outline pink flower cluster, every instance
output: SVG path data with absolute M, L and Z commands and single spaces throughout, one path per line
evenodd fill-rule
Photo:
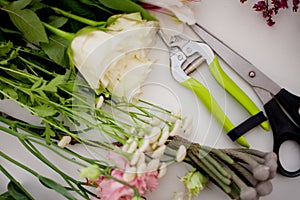
M 111 171 L 110 177 L 111 175 L 115 179 L 101 175 L 97 181 L 89 181 L 90 184 L 94 184 L 98 186 L 97 191 L 97 196 L 102 200 L 131 200 L 134 195 L 134 191 L 129 185 L 135 187 L 138 191 L 140 196 L 145 195 L 148 191 L 150 192 L 158 187 L 158 170 L 151 171 L 147 171 L 139 174 L 135 174 L 135 177 L 130 181 L 125 181 L 124 179 L 125 169 L 129 164 L 126 159 L 122 156 L 114 152 L 108 152 L 108 158 L 113 161 L 114 161 L 117 167 Z M 126 182 L 128 185 L 122 184 L 120 181 Z
M 100 176 L 99 180 L 96 181 L 95 184 L 98 185 L 97 192 L 97 196 L 102 200 L 130 200 L 134 197 L 134 193 L 133 189 L 113 179 L 105 177 L 106 176 Z M 147 192 L 157 188 L 158 184 L 158 176 L 157 178 L 158 173 L 157 171 L 153 171 L 151 172 L 147 172 L 141 175 L 137 175 L 132 181 L 128 182 L 128 184 L 134 187 L 138 190 L 140 196 L 141 195 L 145 195 L 146 193 Z M 123 179 L 124 171 L 123 171 L 119 169 L 113 169 L 110 175 L 119 180 L 125 181 Z

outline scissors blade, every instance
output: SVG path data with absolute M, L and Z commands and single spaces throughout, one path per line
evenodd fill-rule
M 225 44 L 206 30 L 198 24 L 195 24 L 190 26 L 195 33 L 206 43 L 215 51 L 215 53 L 219 55 L 229 66 L 247 82 L 251 85 L 256 92 L 264 103 L 272 98 L 272 96 L 278 93 L 281 89 L 281 87 L 273 81 L 248 61 Z M 271 93 L 266 95 L 266 92 Z

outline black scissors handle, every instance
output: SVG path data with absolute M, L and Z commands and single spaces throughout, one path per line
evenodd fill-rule
M 279 93 L 275 95 L 275 98 L 273 98 L 268 102 L 264 105 L 264 107 L 269 120 L 269 122 L 272 128 L 274 141 L 273 150 L 278 156 L 278 172 L 283 175 L 289 177 L 295 177 L 300 175 L 300 165 L 298 170 L 294 171 L 289 171 L 285 169 L 282 165 L 280 161 L 279 153 L 280 147 L 284 142 L 289 140 L 297 142 L 300 146 L 300 129 L 298 125 L 296 125 L 298 119 L 299 121 L 299 114 L 300 98 L 290 93 L 283 88 Z M 282 109 L 281 105 L 292 118 L 293 116 L 294 123 Z M 295 109 L 297 112 L 296 114 Z
M 300 97 L 293 94 L 284 89 L 281 89 L 279 93 L 275 95 L 275 99 L 279 100 L 278 101 L 283 107 L 294 121 L 298 126 L 299 128 L 300 126 Z

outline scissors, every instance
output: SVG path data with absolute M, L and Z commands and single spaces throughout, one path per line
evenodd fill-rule
M 190 26 L 193 31 L 207 44 L 238 74 L 247 82 L 249 83 L 264 105 L 264 109 L 272 129 L 274 141 L 273 150 L 278 155 L 278 172 L 283 175 L 289 177 L 295 177 L 300 175 L 300 169 L 293 171 L 289 171 L 284 168 L 280 162 L 279 153 L 280 146 L 287 140 L 294 141 L 300 145 L 300 97 L 293 94 L 278 85 L 248 61 L 230 48 L 198 24 L 195 24 Z
M 250 130 L 260 124 L 264 129 L 268 130 L 268 126 L 267 119 L 259 109 L 245 93 L 230 78 L 222 69 L 219 64 L 218 59 L 208 45 L 203 43 L 186 39 L 178 35 L 173 35 L 169 41 L 164 35 L 164 33 L 161 29 L 158 34 L 169 48 L 170 58 L 171 73 L 174 79 L 179 82 L 183 86 L 192 90 L 196 95 L 200 99 L 215 118 L 223 127 L 232 141 L 237 141 L 241 146 L 250 147 L 243 135 Z M 209 66 L 209 70 L 218 83 L 238 101 L 238 102 L 253 116 L 237 126 L 234 125 L 226 115 L 206 87 L 197 80 L 188 75 L 193 71 L 204 61 L 206 61 Z

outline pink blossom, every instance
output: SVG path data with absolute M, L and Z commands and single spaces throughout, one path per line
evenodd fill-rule
M 113 161 L 117 168 L 121 169 L 125 169 L 128 164 L 128 160 L 125 160 L 127 159 L 123 156 L 113 151 L 109 151 L 107 155 L 107 158 L 112 161 Z
M 97 192 L 97 196 L 102 200 L 130 200 L 134 197 L 134 193 L 133 189 L 113 179 L 102 176 L 94 184 L 98 185 Z M 134 187 L 138 190 L 140 196 L 141 195 L 145 195 L 146 193 L 147 192 L 157 188 L 158 186 L 158 171 L 153 171 L 151 172 L 147 172 L 143 174 L 139 175 L 136 175 L 134 179 L 132 181 L 128 182 L 128 184 Z M 123 177 L 124 173 L 125 172 L 119 169 L 113 169 L 110 175 L 119 180 L 124 181 Z

